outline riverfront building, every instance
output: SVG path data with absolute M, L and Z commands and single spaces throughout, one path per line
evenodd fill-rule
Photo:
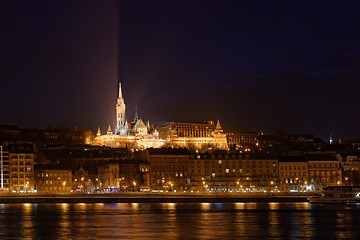
M 322 153 L 310 154 L 310 153 L 304 155 L 308 162 L 309 168 L 309 183 L 311 186 L 311 190 L 320 190 L 324 187 L 327 186 L 342 185 L 342 171 L 340 167 L 341 163 L 340 155 L 336 155 L 327 153 Z
M 34 151 L 33 144 L 22 143 L 20 144 L 13 144 L 9 146 L 9 177 L 10 183 L 9 187 L 10 191 L 15 192 L 33 192 L 35 186 L 34 175 L 34 164 L 35 156 Z
M 97 188 L 108 191 L 116 191 L 120 190 L 120 180 L 121 182 L 120 176 L 119 163 L 108 163 L 98 168 L 98 177 L 96 181 L 99 182 L 99 186 L 97 186 Z
M 2 192 L 3 191 L 8 192 L 10 188 L 10 171 L 9 154 L 8 147 L 2 146 L 1 147 L 1 157 L 1 170 L 1 184 L 0 188 Z
M 228 154 L 224 151 L 219 151 L 214 153 L 209 153 L 195 154 L 191 155 L 191 186 L 193 191 L 208 192 L 259 192 L 278 190 L 278 161 L 276 158 L 261 156 L 238 154 Z
M 309 177 L 309 171 L 308 167 L 309 165 L 307 159 L 303 156 L 280 156 L 279 159 L 279 172 L 280 190 L 286 192 L 299 192 L 308 191 L 312 190 L 313 185 L 308 185 L 310 184 Z
M 136 153 L 136 158 L 144 159 L 148 163 L 149 171 L 147 171 L 147 166 L 145 165 L 140 168 L 141 172 L 145 173 L 149 172 L 148 185 L 145 181 L 144 185 L 147 185 L 151 189 L 159 191 L 171 191 L 176 190 L 180 191 L 189 190 L 190 180 L 190 158 L 189 151 L 185 148 L 149 148 L 144 151 Z
M 35 166 L 35 187 L 38 193 L 70 193 L 72 189 L 72 185 L 73 181 L 72 176 L 72 171 L 65 169 L 59 169 L 59 166 L 47 165 Z

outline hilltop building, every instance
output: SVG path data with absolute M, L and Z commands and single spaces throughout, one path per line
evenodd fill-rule
M 158 132 L 160 138 L 166 140 L 170 146 L 175 147 L 185 147 L 191 149 L 203 150 L 206 151 L 210 149 L 228 149 L 227 141 L 227 137 L 222 128 L 219 119 L 216 123 L 210 119 L 208 122 L 197 123 L 191 122 L 172 122 L 162 126 L 157 127 Z
M 151 127 L 149 122 L 145 125 L 144 121 L 139 117 L 136 110 L 135 116 L 132 122 L 128 122 L 126 119 L 126 108 L 124 99 L 122 93 L 121 83 L 119 82 L 118 95 L 115 108 L 116 110 L 116 122 L 115 133 L 113 133 L 110 124 L 105 135 L 101 133 L 100 126 L 98 129 L 96 136 L 91 143 L 93 145 L 113 147 L 119 148 L 120 147 L 125 147 L 133 149 L 145 149 L 151 147 L 159 148 L 165 144 L 165 140 L 160 139 L 156 130 L 152 127 Z

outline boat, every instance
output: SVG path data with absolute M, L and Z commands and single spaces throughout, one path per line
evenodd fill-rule
M 347 204 L 352 203 L 360 203 L 360 186 L 328 186 L 323 188 L 321 194 L 315 195 L 317 196 L 312 196 L 308 198 L 309 202 L 314 203 L 343 203 Z

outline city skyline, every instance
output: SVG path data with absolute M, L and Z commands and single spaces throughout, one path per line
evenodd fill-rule
M 223 4 L 218 1 L 174 2 L 159 1 L 155 3 L 122 1 L 88 1 L 49 3 L 32 2 L 2 3 L 2 32 L 4 37 L 1 41 L 0 76 L 2 80 L 2 93 L 0 99 L 2 103 L 1 124 L 14 124 L 23 127 L 74 127 L 106 130 L 108 125 L 115 126 L 115 107 L 118 81 L 122 82 L 127 106 L 127 119 L 131 120 L 136 105 L 140 117 L 157 124 L 175 121 L 205 121 L 211 118 L 220 120 L 225 130 L 257 131 L 261 129 L 270 135 L 275 129 L 282 128 L 290 134 L 312 134 L 325 140 L 332 134 L 336 138 L 360 136 L 356 99 L 359 73 L 358 63 L 359 55 L 356 33 L 360 28 L 360 20 L 355 9 L 356 2 L 345 2 L 290 3 L 257 4 L 234 2 Z

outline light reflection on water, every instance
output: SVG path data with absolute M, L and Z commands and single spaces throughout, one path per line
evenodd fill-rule
M 26 203 L 22 205 L 23 209 L 23 223 L 21 227 L 22 227 L 22 235 L 23 235 L 25 239 L 33 239 L 33 226 L 32 211 L 33 207 L 32 204 L 30 204 Z
M 234 239 L 247 238 L 256 239 L 260 238 L 273 239 L 351 239 L 360 238 L 360 230 L 357 226 L 360 221 L 360 206 L 328 205 L 319 205 L 307 203 L 173 203 L 153 204 L 131 203 L 105 204 L 80 204 L 0 204 L 0 239 L 137 239 Z

